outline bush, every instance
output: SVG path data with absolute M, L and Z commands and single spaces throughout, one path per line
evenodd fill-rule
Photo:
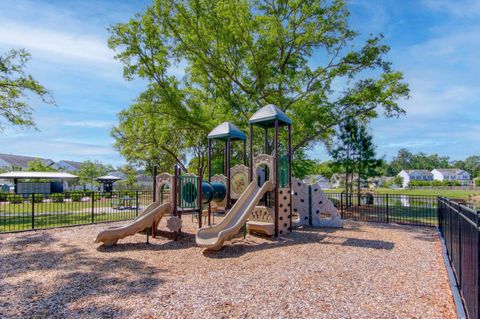
M 34 197 L 33 195 L 29 195 L 29 202 L 33 202 L 31 201 L 34 200 L 34 203 L 41 203 L 43 202 L 44 196 L 41 194 L 34 194 Z
M 428 186 L 432 187 L 457 186 L 461 186 L 460 182 L 456 181 L 440 181 L 436 180 L 430 181 L 417 180 L 413 180 L 408 183 L 409 187 L 419 187 Z
M 478 179 L 475 179 L 475 186 L 480 186 L 480 178 L 476 178 Z
M 23 203 L 24 199 L 25 198 L 21 195 L 17 194 L 10 194 L 8 197 L 8 202 L 12 204 L 18 204 Z
M 397 186 L 395 187 L 402 187 L 403 185 L 403 177 L 397 175 L 392 179 L 386 182 L 384 186 L 390 188 Z
M 65 196 L 64 195 L 59 193 L 54 193 L 56 194 L 51 194 L 50 198 L 52 202 L 59 203 L 65 202 L 64 201 Z
M 8 197 L 8 193 L 1 193 L 0 191 L 0 202 L 6 202 Z
M 71 192 L 70 197 L 73 202 L 79 202 L 81 201 L 83 197 L 83 193 L 79 193 L 75 192 L 77 193 L 72 193 Z

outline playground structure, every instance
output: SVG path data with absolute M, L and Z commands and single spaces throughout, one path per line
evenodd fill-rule
M 333 204 L 320 189 L 319 185 L 310 186 L 292 176 L 291 119 L 275 105 L 269 104 L 257 111 L 249 120 L 249 166 L 247 166 L 247 158 L 246 135 L 232 123 L 226 122 L 219 125 L 208 134 L 208 181 L 203 180 L 203 170 L 199 170 L 198 175 L 182 173 L 180 168 L 175 166 L 173 175 L 164 172 L 155 178 L 155 201 L 142 214 L 125 226 L 104 230 L 97 237 L 96 242 L 104 242 L 106 246 L 114 245 L 120 239 L 144 230 L 155 238 L 158 224 L 163 216 L 170 214 L 167 224 L 174 240 L 178 238 L 182 225 L 182 213 L 186 211 L 198 214 L 198 230 L 196 234 L 196 242 L 198 246 L 213 250 L 219 250 L 224 243 L 237 235 L 242 228 L 251 233 L 262 233 L 268 235 L 283 236 L 292 231 L 294 226 L 306 226 L 343 227 L 343 222 Z M 212 145 L 219 142 L 224 142 L 221 174 L 212 175 Z M 243 142 L 242 164 L 231 165 L 232 142 Z M 263 147 L 254 149 L 254 128 L 263 130 Z M 221 211 L 227 215 L 217 224 L 212 223 L 213 213 Z M 207 226 L 203 228 L 202 219 L 205 213 L 207 217 Z M 280 141 L 280 137 L 286 138 L 286 149 Z

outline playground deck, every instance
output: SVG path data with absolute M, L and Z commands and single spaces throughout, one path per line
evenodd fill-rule
M 248 235 L 245 241 L 240 236 L 217 253 L 207 253 L 194 245 L 194 230 L 190 216 L 185 216 L 183 230 L 187 233 L 177 242 L 162 238 L 151 239 L 149 245 L 145 243 L 146 236 L 140 234 L 121 240 L 118 246 L 106 250 L 93 243 L 96 233 L 108 226 L 104 224 L 69 228 L 0 235 L 0 318 L 27 317 L 89 318 L 108 317 L 169 318 L 206 318 L 219 317 L 262 318 L 454 318 L 456 313 L 442 256 L 439 239 L 433 228 L 428 228 L 356 222 L 347 222 L 345 229 L 313 229 L 299 230 L 285 239 L 275 240 Z

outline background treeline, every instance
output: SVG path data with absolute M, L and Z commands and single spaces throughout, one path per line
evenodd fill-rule
M 447 156 L 443 156 L 438 154 L 428 154 L 421 152 L 417 153 L 413 153 L 406 149 L 402 148 L 398 152 L 396 156 L 390 161 L 384 159 L 380 160 L 380 165 L 375 168 L 375 176 L 395 176 L 403 169 L 425 169 L 430 171 L 436 168 L 456 168 L 465 170 L 474 178 L 480 176 L 480 156 L 475 155 L 464 158 L 466 159 L 456 161 L 452 160 Z M 345 174 L 345 168 L 337 162 L 333 160 L 326 161 L 304 160 L 309 162 L 307 166 L 309 171 L 305 175 L 312 175 L 319 174 L 331 179 L 333 174 Z

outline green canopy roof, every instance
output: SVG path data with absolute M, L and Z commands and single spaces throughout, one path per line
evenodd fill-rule
M 245 133 L 244 133 L 236 126 L 233 123 L 229 122 L 224 122 L 219 125 L 212 130 L 208 135 L 208 139 L 215 139 L 226 140 L 229 138 L 232 140 L 246 140 L 247 137 Z
M 249 124 L 265 127 L 271 127 L 275 125 L 275 120 L 279 120 L 279 126 L 292 124 L 291 119 L 280 109 L 276 106 L 272 104 L 268 104 L 260 109 L 255 113 L 252 116 L 249 120 Z

